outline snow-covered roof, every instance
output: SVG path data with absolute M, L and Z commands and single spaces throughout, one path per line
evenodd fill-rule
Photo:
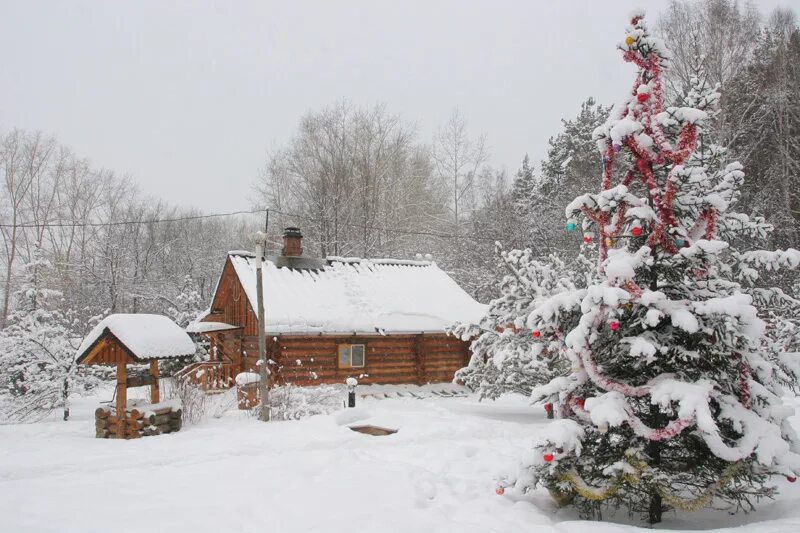
M 76 359 L 80 359 L 99 340 L 108 332 L 119 340 L 135 359 L 145 360 L 184 357 L 193 355 L 196 349 L 192 340 L 185 331 L 166 316 L 151 314 L 113 314 L 101 320 L 84 339 L 76 353 Z
M 185 331 L 188 333 L 205 333 L 219 331 L 238 329 L 243 327 L 220 322 L 208 321 L 204 322 L 200 321 L 193 321 L 186 327 Z
M 434 263 L 429 261 L 403 261 L 388 259 L 373 260 L 339 257 L 320 261 L 320 268 L 293 268 L 276 266 L 277 259 L 267 258 L 263 265 L 263 278 L 266 326 L 267 332 L 277 334 L 300 333 L 385 333 L 440 332 L 456 322 L 478 322 L 487 308 L 473 299 Z M 253 310 L 257 309 L 256 292 L 255 257 L 249 254 L 231 253 L 229 257 Z

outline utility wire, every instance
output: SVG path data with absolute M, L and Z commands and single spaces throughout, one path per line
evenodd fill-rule
M 102 227 L 115 226 L 136 225 L 156 223 L 176 222 L 225 217 L 246 214 L 255 214 L 265 212 L 264 208 L 257 210 L 246 210 L 221 213 L 215 213 L 203 215 L 192 215 L 172 218 L 128 221 L 96 222 L 50 222 L 39 224 L 28 222 L 17 224 L 0 224 L 0 227 L 7 228 L 51 228 L 68 227 L 72 228 L 79 227 Z
M 199 220 L 234 216 L 266 213 L 270 212 L 319 224 L 322 220 L 306 215 L 269 208 L 269 209 L 244 210 L 228 212 L 159 219 L 103 222 L 50 222 L 39 224 L 27 222 L 18 224 L 0 224 L 0 228 L 56 228 L 105 227 L 139 225 Z M 396 234 L 445 238 L 464 239 L 476 241 L 493 242 L 501 240 L 497 237 L 447 233 L 431 231 L 413 230 L 407 230 L 354 223 L 343 222 L 339 225 L 362 229 L 367 229 Z

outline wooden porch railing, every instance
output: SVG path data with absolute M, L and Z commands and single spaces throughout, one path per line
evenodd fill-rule
M 174 375 L 176 379 L 188 379 L 202 390 L 209 391 L 226 390 L 232 388 L 235 384 L 235 377 L 240 371 L 240 364 L 212 361 L 204 362 L 194 363 L 182 369 Z

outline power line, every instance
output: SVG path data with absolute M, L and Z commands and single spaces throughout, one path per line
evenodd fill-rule
M 40 224 L 28 222 L 17 224 L 0 224 L 0 227 L 7 228 L 60 228 L 67 227 L 71 228 L 82 227 L 102 227 L 115 226 L 136 225 L 185 221 L 205 219 L 225 217 L 246 214 L 252 214 L 263 213 L 265 209 L 247 210 L 201 215 L 192 215 L 180 217 L 145 220 L 135 220 L 104 222 L 49 222 Z
M 241 215 L 248 215 L 266 213 L 273 213 L 321 224 L 323 220 L 306 215 L 269 208 L 267 209 L 245 210 L 159 219 L 143 220 L 132 220 L 105 222 L 49 222 L 40 224 L 28 222 L 17 224 L 0 224 L 0 228 L 69 228 L 92 227 L 109 227 L 178 222 L 227 217 Z M 371 225 L 367 225 L 343 221 L 340 225 L 354 228 L 406 235 L 459 239 L 464 239 L 476 241 L 493 242 L 501 240 L 497 237 L 473 235 L 467 235 L 418 230 L 408 230 Z

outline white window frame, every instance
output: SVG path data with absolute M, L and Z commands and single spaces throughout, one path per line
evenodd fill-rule
M 339 368 L 364 368 L 366 365 L 366 344 L 339 344 L 337 350 L 337 363 Z M 353 347 L 361 347 L 362 351 L 362 364 L 358 365 L 353 364 Z M 346 365 L 342 363 L 342 350 L 347 349 L 347 363 Z

